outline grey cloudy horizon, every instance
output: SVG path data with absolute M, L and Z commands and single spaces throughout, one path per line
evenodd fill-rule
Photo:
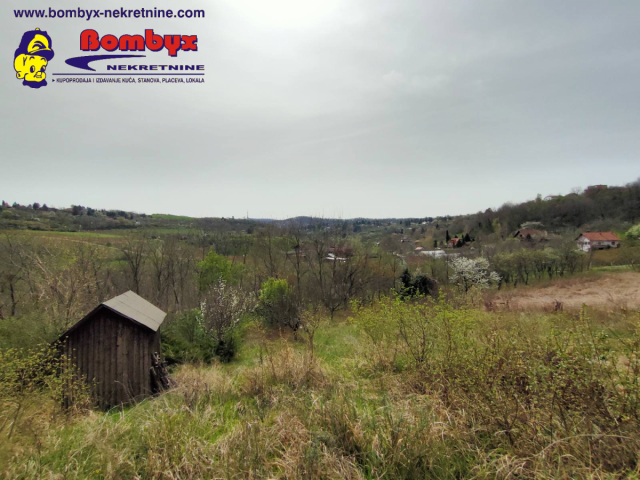
M 418 217 L 463 214 L 597 184 L 623 185 L 640 177 L 640 2 L 471 0 L 434 1 L 416 0 L 157 0 L 153 5 L 109 0 L 86 2 L 80 8 L 138 8 L 205 9 L 205 19 L 15 19 L 12 10 L 30 8 L 78 9 L 74 0 L 8 0 L 3 3 L 0 37 L 2 68 L 0 143 L 0 199 L 23 204 L 37 202 L 64 207 L 75 203 L 98 208 L 207 217 L 286 218 L 301 215 L 348 218 Z M 86 28 L 116 35 L 142 33 L 150 27 L 160 34 L 198 35 L 199 52 L 181 52 L 175 60 L 164 53 L 147 52 L 146 64 L 205 64 L 204 85 L 62 85 L 54 83 L 35 91 L 21 85 L 12 69 L 13 54 L 24 32 L 38 27 L 52 35 L 54 55 L 46 74 L 71 72 L 64 59 L 79 55 L 79 33 Z

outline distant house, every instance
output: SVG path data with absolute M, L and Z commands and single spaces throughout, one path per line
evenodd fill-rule
M 423 251 L 423 247 L 419 246 L 414 249 L 415 254 L 419 254 Z
M 537 241 L 546 240 L 548 235 L 546 231 L 542 230 L 532 229 L 520 229 L 513 234 L 513 238 L 517 238 L 522 241 L 525 240 L 535 240 Z
M 548 195 L 542 200 L 546 201 L 550 201 L 562 197 L 559 195 Z
M 351 248 L 345 247 L 341 247 L 333 246 L 328 248 L 328 253 L 333 255 L 337 257 L 349 257 L 353 256 L 353 251 Z
M 594 250 L 599 250 L 603 249 L 616 248 L 620 247 L 620 238 L 612 232 L 583 232 L 576 239 L 577 245 L 580 250 L 587 252 Z
M 452 238 L 447 242 L 447 246 L 451 248 L 457 248 L 462 246 L 463 244 L 463 242 L 461 238 L 455 237 L 453 238 Z
M 339 257 L 332 253 L 328 253 L 326 257 L 324 259 L 325 261 L 338 262 L 346 262 L 347 260 L 347 258 L 343 257 Z

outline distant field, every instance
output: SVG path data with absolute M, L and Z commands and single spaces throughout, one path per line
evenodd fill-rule
M 197 232 L 197 229 L 192 228 L 188 227 L 178 227 L 172 228 L 166 227 L 168 228 L 152 228 L 148 230 L 153 232 L 154 234 L 161 235 L 190 234 Z
M 152 218 L 156 218 L 168 220 L 178 220 L 189 221 L 197 219 L 193 217 L 165 214 L 152 214 L 151 216 Z
M 81 232 L 44 231 L 40 230 L 10 230 L 0 232 L 1 233 L 21 234 L 41 236 L 54 237 L 63 236 L 81 238 L 117 238 L 121 236 L 121 233 L 104 233 L 91 231 Z
M 543 286 L 524 287 L 494 294 L 493 301 L 499 307 L 514 309 L 545 309 L 552 308 L 557 300 L 562 303 L 565 308 L 579 308 L 584 304 L 594 307 L 640 309 L 640 273 L 631 271 L 615 272 L 607 271 L 589 275 L 582 275 L 564 279 L 555 280 Z

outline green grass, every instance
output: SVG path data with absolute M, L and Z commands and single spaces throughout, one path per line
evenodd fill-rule
M 196 220 L 196 218 L 194 217 L 184 216 L 165 214 L 151 214 L 153 215 L 149 215 L 153 218 L 157 218 L 167 220 L 178 220 L 187 221 Z
M 621 272 L 634 271 L 633 267 L 628 265 L 614 265 L 610 266 L 597 266 L 591 268 L 591 272 L 605 272 L 616 273 Z
M 179 386 L 163 395 L 112 412 L 80 411 L 63 414 L 44 391 L 37 408 L 18 416 L 12 439 L 2 430 L 4 474 L 7 478 L 130 478 L 153 479 L 184 478 L 286 478 L 415 479 L 500 478 L 544 478 L 619 478 L 635 472 L 640 444 L 637 374 L 624 360 L 637 358 L 640 343 L 634 325 L 640 321 L 637 311 L 603 316 L 589 309 L 580 315 L 481 311 L 476 308 L 397 303 L 372 305 L 354 313 L 354 319 L 324 320 L 315 336 L 315 357 L 310 357 L 304 333 L 267 331 L 248 318 L 239 332 L 242 342 L 236 359 L 227 365 L 181 365 L 172 372 Z M 414 357 L 424 341 L 429 345 L 425 357 Z M 0 406 L 9 399 L 0 384 Z M 620 340 L 612 330 L 625 334 Z
M 176 225 L 175 227 L 151 228 L 147 230 L 151 233 L 158 235 L 169 235 L 182 234 L 186 235 L 196 233 L 197 229 L 192 228 L 188 227 L 180 227 Z
M 345 322 L 333 322 L 327 321 L 327 324 L 322 326 L 316 334 L 314 340 L 316 355 L 333 368 L 340 368 L 344 365 L 344 360 L 354 358 L 358 353 L 362 339 L 361 333 L 355 325 Z

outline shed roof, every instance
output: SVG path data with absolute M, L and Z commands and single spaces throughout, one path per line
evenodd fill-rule
M 127 292 L 102 303 L 94 309 L 83 318 L 62 334 L 60 338 L 64 337 L 77 328 L 102 308 L 106 308 L 132 321 L 150 329 L 155 332 L 157 331 L 167 314 L 132 291 Z
M 620 239 L 615 233 L 608 231 L 610 232 L 584 232 L 580 235 L 591 241 L 620 241 Z
M 108 308 L 155 331 L 157 331 L 167 314 L 155 306 L 138 295 L 131 291 L 127 292 L 111 299 L 101 304 Z

